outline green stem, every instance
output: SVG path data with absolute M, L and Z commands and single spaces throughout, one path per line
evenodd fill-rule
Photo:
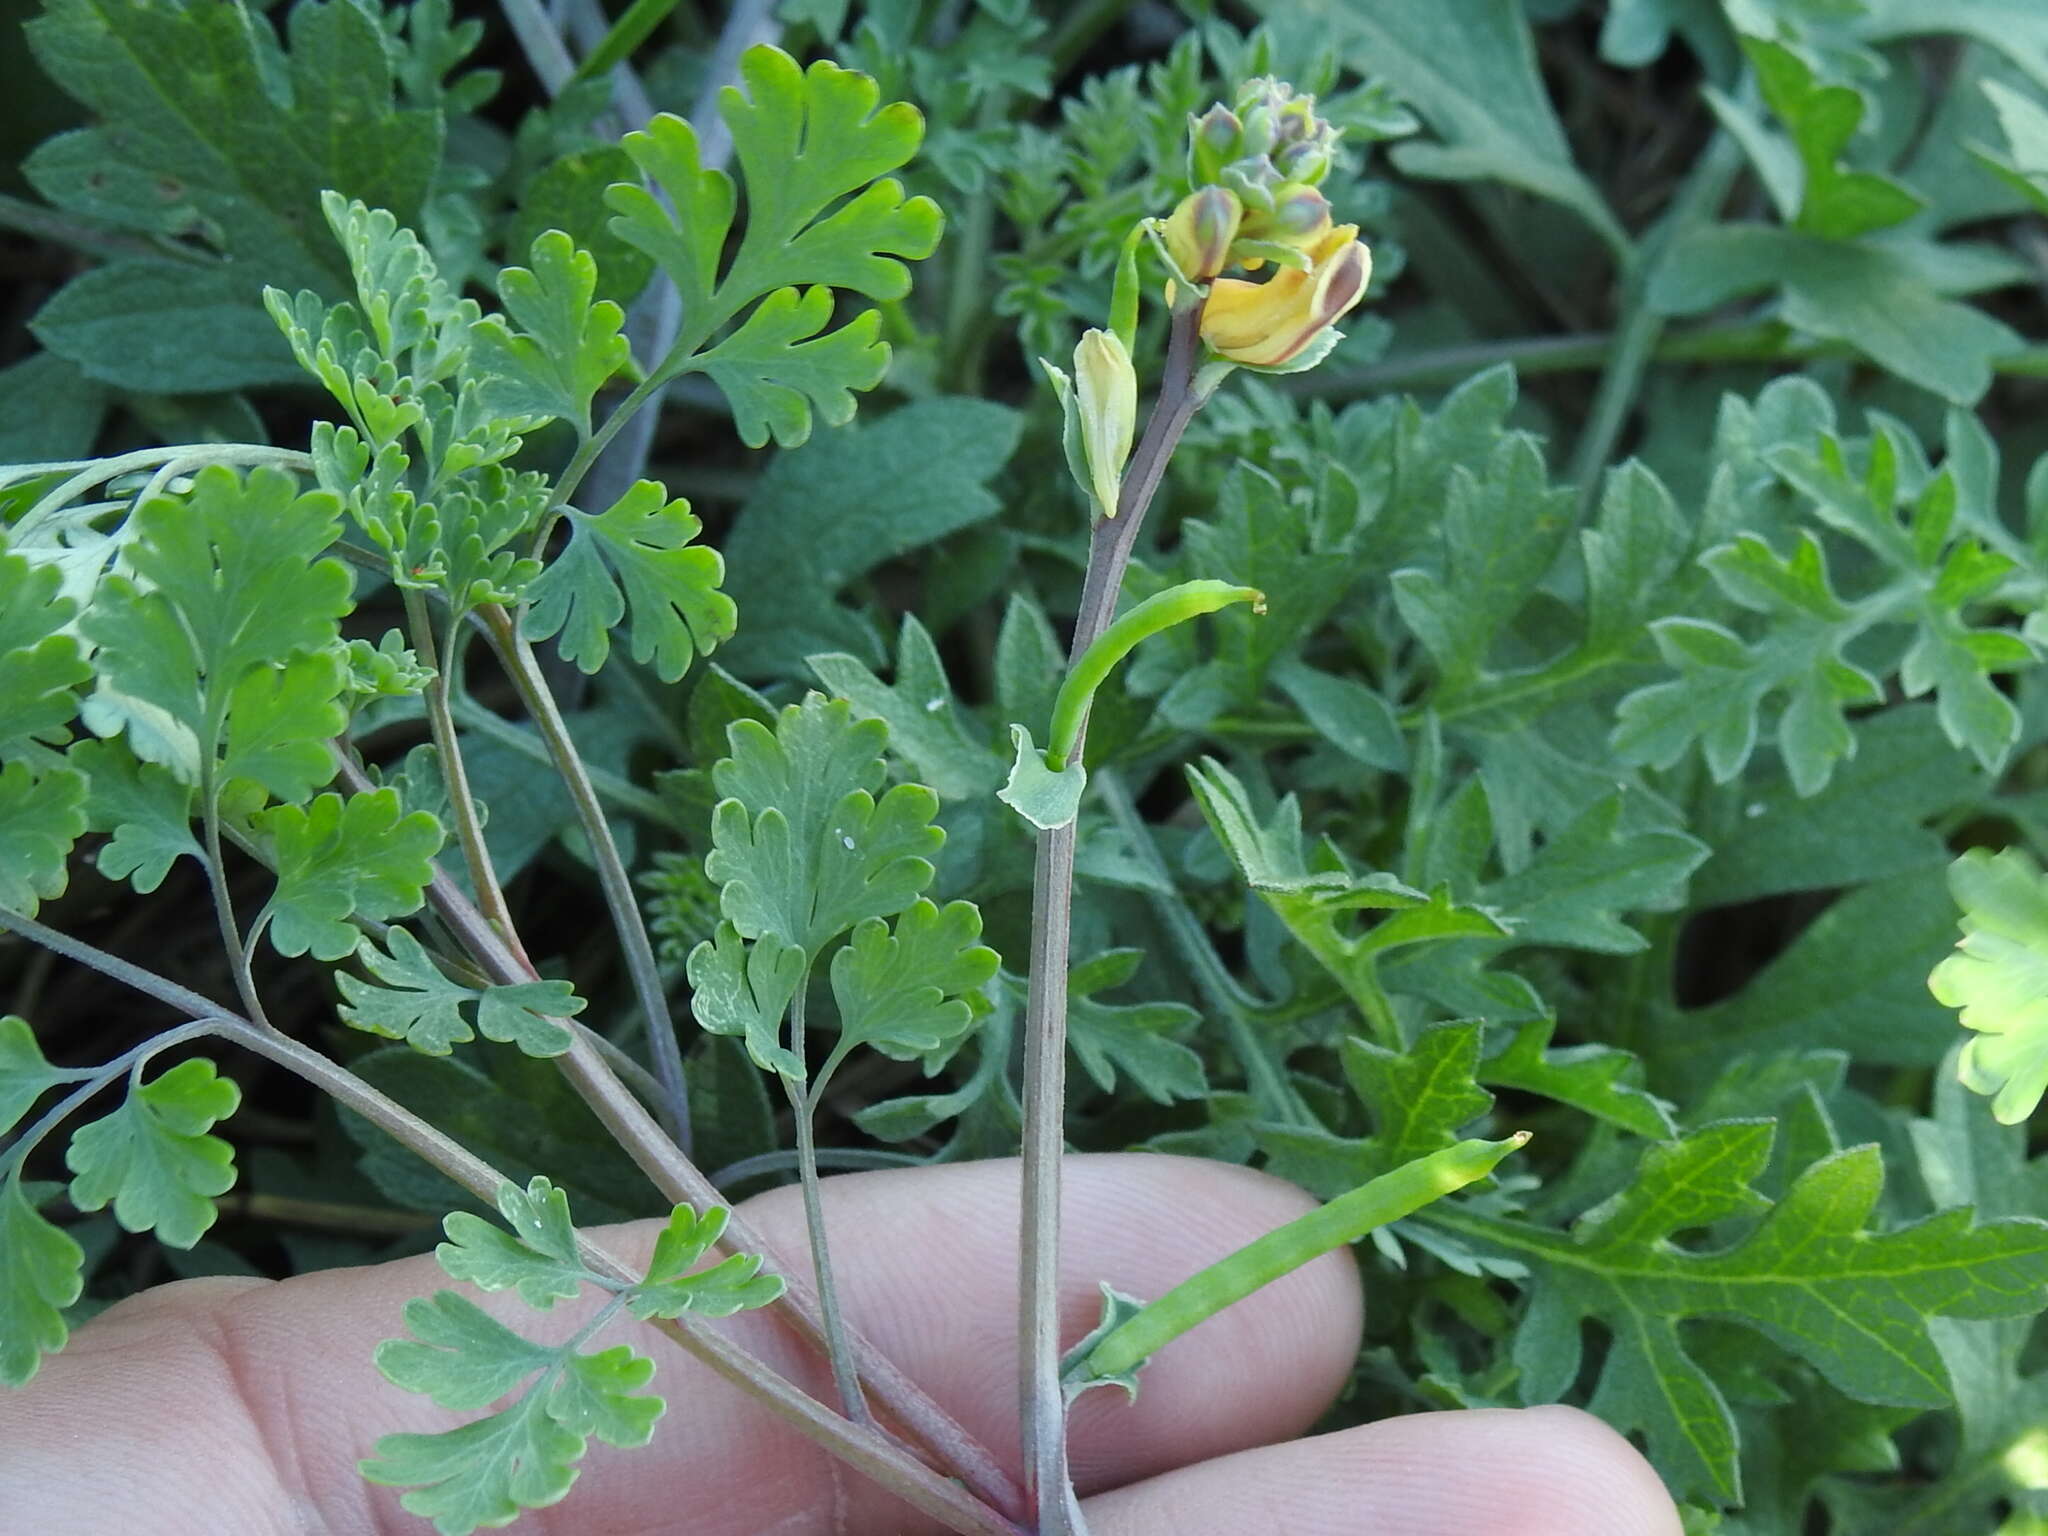
M 848 1419 L 861 1423 L 873 1423 L 848 1344 L 832 1270 L 819 1178 L 815 1132 L 816 1099 L 800 1079 L 784 1078 L 784 1087 L 794 1114 L 799 1174 L 810 1250 L 827 1352 L 842 1408 Z M 807 995 L 809 979 L 808 968 L 793 995 L 789 1011 L 789 1048 L 799 1062 L 805 1060 Z
M 15 1136 L 0 1153 L 0 1179 L 16 1179 L 30 1152 L 58 1125 L 122 1075 L 133 1076 L 155 1056 L 184 1042 L 217 1034 L 214 1010 L 208 1009 L 208 1017 L 199 1018 L 151 1037 L 103 1066 L 66 1073 L 67 1080 L 82 1080 L 81 1085 Z M 0 911 L 0 923 L 12 915 Z
M 1676 193 L 1668 212 L 1632 260 L 1624 282 L 1622 319 L 1584 430 L 1573 454 L 1572 477 L 1579 489 L 1582 508 L 1591 504 L 1598 482 L 1633 407 L 1642 378 L 1667 322 L 1648 302 L 1648 290 L 1665 257 L 1685 234 L 1712 214 L 1724 200 L 1742 165 L 1742 156 L 1731 135 L 1720 129 Z
M 245 945 L 227 885 L 221 840 L 217 770 L 212 760 L 214 747 L 207 745 L 207 765 L 202 769 L 199 790 L 207 878 L 219 931 L 237 992 L 248 1016 L 266 1028 L 271 1028 L 255 987 L 249 945 Z
M 87 461 L 84 467 L 44 495 L 15 524 L 9 539 L 19 546 L 28 543 L 44 519 L 55 514 L 85 490 L 146 469 L 152 470 L 172 461 L 185 461 L 197 465 L 210 464 L 269 465 L 297 473 L 312 473 L 312 459 L 307 453 L 262 445 L 242 444 L 188 444 L 139 450 L 109 458 Z
M 464 692 L 458 692 L 451 701 L 453 721 L 517 752 L 536 763 L 553 764 L 546 744 L 534 733 L 508 721 Z M 677 817 L 660 797 L 603 768 L 586 765 L 586 771 L 596 793 L 619 809 L 651 823 L 680 831 Z
M 1216 952 L 1207 931 L 1182 900 L 1150 830 L 1122 778 L 1115 770 L 1100 770 L 1092 781 L 1140 865 L 1168 890 L 1147 889 L 1145 897 L 1189 972 L 1197 989 L 1224 1027 L 1244 1072 L 1260 1118 L 1304 1127 L 1318 1123 L 1286 1077 L 1284 1066 L 1261 1038 L 1251 1013 L 1258 1003 L 1245 992 Z
M 403 589 L 404 610 L 420 662 L 435 674 L 424 694 L 430 733 L 439 755 L 459 844 L 479 909 L 504 943 L 523 961 L 526 957 L 488 850 L 450 706 L 461 640 L 460 628 L 451 625 L 445 661 L 438 655 L 431 615 L 423 593 L 410 587 Z
M 567 788 L 592 857 L 637 1000 L 646 1019 L 651 1055 L 663 1089 L 669 1130 L 678 1147 L 687 1151 L 690 1142 L 688 1094 L 679 1044 L 658 962 L 648 936 L 631 882 L 587 770 L 532 651 L 503 607 L 488 604 L 479 610 L 497 652 L 547 746 L 552 763 Z
M 52 949 L 191 1014 L 204 1015 L 205 1032 L 231 1041 L 289 1070 L 400 1143 L 488 1205 L 493 1204 L 506 1176 L 434 1127 L 336 1063 L 285 1035 L 222 1012 L 215 1004 L 178 985 L 1 907 L 0 927 Z M 714 1371 L 796 1429 L 952 1531 L 968 1536 L 1030 1536 L 1021 1525 L 925 1463 L 873 1427 L 851 1423 L 687 1313 L 683 1319 L 655 1325 Z M 641 1276 L 587 1237 L 579 1235 L 579 1252 L 587 1267 L 601 1275 L 630 1285 Z M 728 1244 L 767 1252 L 738 1221 L 727 1225 Z M 724 1203 L 708 1187 L 698 1209 Z
M 565 505 L 605 448 L 634 415 L 661 392 L 674 373 L 665 366 L 657 366 L 621 400 L 592 435 L 581 443 L 557 482 L 550 503 L 551 510 Z M 544 541 L 552 519 L 543 519 L 539 531 L 540 540 Z
M 1066 1448 L 1064 1395 L 1059 1380 L 1058 1254 L 1071 905 L 1077 821 L 1038 834 L 1034 873 L 1031 961 L 1024 1026 L 1020 1334 L 1020 1411 L 1026 1490 L 1043 1536 L 1079 1536 Z M 1097 519 L 1091 533 L 1090 557 L 1069 655 L 1071 667 L 1109 627 L 1139 528 L 1164 475 L 1168 460 L 1202 401 L 1194 386 L 1200 358 L 1200 307 L 1192 305 L 1174 313 L 1161 391 L 1125 477 L 1116 518 Z M 1073 755 L 1079 757 L 1085 744 L 1085 710 L 1075 732 Z

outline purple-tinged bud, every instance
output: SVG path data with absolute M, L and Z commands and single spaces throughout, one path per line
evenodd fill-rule
M 1238 117 L 1221 103 L 1216 103 L 1201 117 L 1190 117 L 1189 173 L 1191 184 L 1197 187 L 1214 183 L 1219 177 L 1223 166 L 1236 157 L 1242 128 Z
M 1228 262 L 1230 248 L 1243 217 L 1243 206 L 1233 194 L 1218 185 L 1203 188 L 1183 199 L 1166 222 L 1163 237 L 1169 254 L 1184 276 L 1195 283 L 1206 283 L 1220 273 Z

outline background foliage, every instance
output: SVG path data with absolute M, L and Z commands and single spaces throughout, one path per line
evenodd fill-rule
M 711 808 L 774 768 L 777 711 L 818 687 L 887 727 L 887 767 L 847 781 L 922 814 L 901 902 L 819 917 L 817 997 L 837 991 L 851 1027 L 900 980 L 893 945 L 931 945 L 944 981 L 919 1029 L 846 1061 L 821 1104 L 826 1155 L 847 1166 L 1008 1154 L 1018 1129 L 1011 1042 L 1028 924 L 1029 838 L 997 801 L 1012 722 L 1045 719 L 1086 539 L 1036 365 L 1101 318 L 1122 233 L 1178 198 L 1185 114 L 1268 67 L 1322 94 L 1347 151 L 1327 190 L 1374 245 L 1373 300 L 1330 363 L 1292 380 L 1235 379 L 1197 420 L 1142 547 L 1135 591 L 1216 576 L 1270 596 L 1152 640 L 1097 703 L 1077 917 L 1071 1141 L 1253 1161 L 1330 1196 L 1467 1134 L 1537 1133 L 1491 1188 L 1398 1224 L 1367 1251 L 1373 1329 L 1337 1422 L 1430 1406 L 1581 1401 L 1640 1439 L 1699 1529 L 1758 1536 L 2038 1529 L 2048 1518 L 2040 1307 L 2048 1228 L 2048 1191 L 2027 1137 L 1953 1082 L 1956 1023 L 1925 985 L 1957 934 L 1945 866 L 1965 846 L 2048 845 L 2048 311 L 2048 12 L 1994 0 L 1293 1 L 1191 14 L 1161 4 L 787 0 L 773 20 L 785 47 L 858 66 L 928 117 L 899 201 L 831 221 L 854 304 L 771 298 L 708 351 L 712 326 L 788 279 L 778 254 L 855 182 L 791 180 L 714 290 L 717 202 L 694 140 L 628 130 L 605 77 L 541 90 L 498 12 L 332 0 L 263 6 L 51 0 L 0 8 L 12 59 L 0 247 L 12 278 L 0 371 L 0 461 L 31 464 L 167 441 L 301 444 L 323 404 L 263 302 L 266 283 L 322 315 L 396 239 L 388 226 L 330 239 L 320 193 L 387 210 L 430 251 L 447 314 L 516 263 L 494 352 L 502 416 L 554 418 L 501 473 L 567 462 L 624 350 L 594 304 L 618 301 L 666 407 L 634 473 L 587 488 L 535 602 L 618 834 L 636 857 L 675 992 L 715 1034 L 685 1025 L 700 1162 L 741 1195 L 787 1173 L 789 1132 L 751 1068 L 733 883 L 758 849 Z M 80 527 L 52 560 L 0 559 L 0 899 L 228 996 L 173 753 L 186 739 L 261 811 L 279 854 L 278 951 L 348 954 L 359 918 L 406 912 L 426 874 L 420 706 L 376 647 L 401 599 L 325 560 L 327 512 L 281 480 L 206 472 L 178 521 L 142 512 L 111 549 Z M 394 927 L 362 979 L 258 957 L 277 1017 L 523 1180 L 545 1174 L 586 1221 L 659 1212 L 603 1132 L 536 1055 L 568 1004 L 633 1050 L 643 1030 L 592 895 L 586 844 L 503 680 L 480 665 L 456 707 L 494 861 L 556 992 L 455 987 Z M 161 1071 L 74 1147 L 62 1222 L 93 1278 L 71 1318 L 170 1273 L 283 1272 L 425 1248 L 460 1192 L 362 1127 L 239 1059 L 241 1090 L 190 1061 Z M 213 507 L 247 494 L 299 584 L 262 631 L 213 635 L 186 677 L 137 672 L 89 705 L 76 762 L 93 780 L 93 817 L 45 766 L 76 704 L 63 626 L 108 558 L 145 577 L 84 621 L 139 656 L 205 603 L 179 586 Z M 1 1065 L 108 1060 L 138 1038 L 134 1007 L 90 975 L 0 949 Z M 219 736 L 240 645 L 280 654 L 346 615 L 355 660 Z M 692 112 L 720 20 L 678 7 L 636 51 L 634 85 L 653 107 Z M 343 804 L 307 758 L 345 707 L 390 788 Z M 405 869 L 347 869 L 323 853 L 345 813 L 415 843 Z M 536 580 L 475 528 L 473 600 Z M 670 367 L 647 346 L 661 272 L 689 301 Z M 0 1207 L 0 1248 L 42 1241 L 33 1181 Z M 887 269 L 928 249 L 943 208 L 949 232 L 910 296 Z M 700 518 L 739 625 L 684 547 Z M 734 135 L 741 164 L 780 155 L 768 122 Z M 875 162 L 907 151 L 903 123 L 875 120 Z M 41 486 L 0 490 L 0 526 L 17 524 Z M 273 894 L 253 864 L 239 880 L 251 911 Z M 633 487 L 643 468 L 695 512 Z

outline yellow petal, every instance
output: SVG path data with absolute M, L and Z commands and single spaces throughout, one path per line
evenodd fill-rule
M 1295 357 L 1322 331 L 1361 301 L 1370 275 L 1370 251 L 1357 241 L 1355 224 L 1330 229 L 1311 253 L 1313 265 L 1308 272 L 1283 267 L 1262 284 L 1222 278 L 1213 284 L 1202 316 L 1202 333 L 1209 346 L 1224 358 L 1269 367 Z

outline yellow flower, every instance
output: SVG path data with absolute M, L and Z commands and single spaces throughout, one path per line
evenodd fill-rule
M 1074 353 L 1074 391 L 1081 443 L 1093 493 L 1104 517 L 1116 516 L 1122 470 L 1132 448 L 1137 409 L 1137 383 L 1134 367 L 1124 344 L 1113 331 L 1090 329 L 1083 335 Z
M 1370 250 L 1358 241 L 1356 224 L 1332 227 L 1309 253 L 1312 264 L 1308 272 L 1282 266 L 1264 283 L 1222 278 L 1212 284 L 1201 322 L 1202 337 L 1217 354 L 1234 362 L 1262 366 L 1285 364 L 1363 298 L 1371 271 Z

